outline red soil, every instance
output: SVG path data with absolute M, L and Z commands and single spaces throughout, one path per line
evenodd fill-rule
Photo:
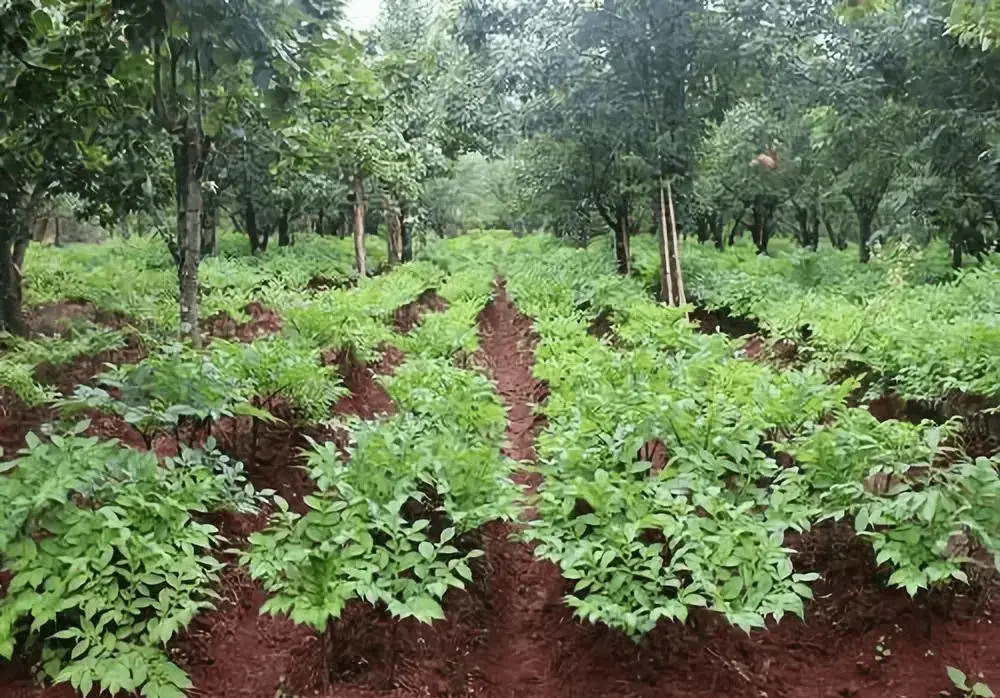
M 534 406 L 547 398 L 547 388 L 533 377 L 532 370 L 535 362 L 534 353 L 539 338 L 534 332 L 531 320 L 518 312 L 500 284 L 495 300 L 480 314 L 480 349 L 476 359 L 488 372 L 496 384 L 497 390 L 508 411 L 508 425 L 506 442 L 503 450 L 506 455 L 518 461 L 533 461 L 535 457 L 533 442 L 536 430 L 543 424 L 543 418 L 534 413 Z M 537 486 L 538 476 L 533 475 L 525 479 L 533 486 Z
M 407 334 L 420 325 L 424 315 L 429 312 L 440 312 L 449 308 L 446 300 L 438 295 L 434 289 L 429 289 L 421 294 L 417 300 L 396 310 L 394 320 L 395 330 L 401 334 Z
M 245 311 L 251 318 L 248 322 L 238 323 L 226 313 L 220 313 L 203 321 L 203 328 L 212 337 L 248 343 L 260 338 L 276 334 L 282 330 L 282 319 L 273 311 L 266 308 L 259 302 L 252 302 L 246 306 Z
M 394 407 L 391 399 L 384 387 L 375 378 L 379 375 L 391 375 L 405 358 L 402 352 L 394 346 L 380 347 L 383 355 L 380 362 L 372 367 L 356 361 L 353 357 L 336 352 L 325 352 L 323 356 L 323 365 L 338 365 L 345 386 L 350 390 L 350 394 L 342 398 L 334 408 L 334 414 L 353 414 L 366 419 L 372 419 L 380 415 L 394 413 Z
M 67 336 L 74 324 L 84 321 L 119 329 L 130 324 L 130 319 L 124 315 L 99 309 L 92 302 L 80 300 L 66 300 L 40 305 L 25 310 L 25 319 L 30 335 Z

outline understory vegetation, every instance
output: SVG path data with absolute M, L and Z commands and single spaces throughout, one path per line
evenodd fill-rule
M 269 595 L 262 612 L 288 614 L 292 620 L 329 633 L 352 600 L 377 605 L 395 617 L 431 623 L 446 618 L 450 589 L 466 589 L 475 579 L 484 524 L 533 516 L 515 536 L 534 543 L 534 555 L 555 563 L 573 586 L 565 601 L 579 617 L 640 637 L 664 621 L 684 622 L 694 609 L 707 608 L 749 632 L 788 615 L 804 616 L 818 573 L 795 570 L 793 537 L 831 521 L 847 520 L 888 568 L 884 583 L 910 592 L 974 583 L 1000 559 L 1000 459 L 972 458 L 951 446 L 962 425 L 879 421 L 863 406 L 850 406 L 858 378 L 830 381 L 834 357 L 788 363 L 746 358 L 740 339 L 698 331 L 685 310 L 658 304 L 642 280 L 619 276 L 602 240 L 580 249 L 546 236 L 515 237 L 497 232 L 459 237 L 430 247 L 424 259 L 346 289 L 308 290 L 275 274 L 271 289 L 283 297 L 284 321 L 277 334 L 234 341 L 215 339 L 197 351 L 151 329 L 139 336 L 148 352 L 137 364 L 113 366 L 64 396 L 42 383 L 6 383 L 3 389 L 28 401 L 47 395 L 56 422 L 26 436 L 24 449 L 3 467 L 3 557 L 12 578 L 0 603 L 0 649 L 8 659 L 40 649 L 39 667 L 48 680 L 69 683 L 85 695 L 92 686 L 156 696 L 182 696 L 190 681 L 164 650 L 198 613 L 212 606 L 222 565 L 243 564 Z M 507 417 L 478 360 L 478 317 L 496 294 L 498 277 L 519 309 L 532 319 L 538 338 L 535 377 L 549 387 L 536 447 L 542 480 L 536 492 L 522 492 L 511 479 L 521 465 L 501 455 Z M 243 418 L 262 426 L 285 420 L 335 429 L 307 446 L 305 465 L 315 488 L 296 509 L 272 490 L 255 488 L 245 466 L 218 446 L 228 424 Z M 377 365 L 391 346 L 405 350 L 405 359 L 393 373 L 380 378 L 394 407 L 370 418 L 332 416 L 353 365 Z M 726 294 L 722 263 L 759 284 L 805 282 L 795 255 L 769 261 L 791 267 L 771 277 L 755 256 L 690 256 L 695 289 L 700 268 Z M 224 563 L 218 515 L 268 514 L 234 562 Z M 69 360 L 81 334 L 22 345 L 9 363 Z M 405 334 L 396 326 L 396 312 L 434 291 L 441 303 Z M 89 434 L 91 419 L 117 418 L 141 437 L 133 446 Z M 826 277 L 809 283 L 811 297 L 852 307 L 866 299 L 837 292 L 845 283 Z M 851 357 L 883 372 L 874 335 L 861 334 Z M 781 337 L 779 311 L 730 299 L 727 308 L 778 320 L 766 329 Z M 87 291 L 78 281 L 51 281 L 46 299 Z M 90 297 L 98 310 L 122 312 L 121 296 Z M 317 248 L 306 244 L 287 253 L 308 269 Z M 823 315 L 812 313 L 810 343 L 824 336 Z M 929 296 L 938 299 L 966 284 L 965 276 Z M 125 325 L 109 350 L 140 330 Z M 899 275 L 899 294 L 922 286 Z M 924 351 L 933 351 L 937 335 L 925 335 Z M 230 288 L 249 288 L 233 273 Z
M 664 656 L 679 667 L 659 687 L 721 668 L 740 679 L 719 696 L 797 695 L 768 673 L 799 628 L 826 623 L 839 641 L 793 639 L 817 654 L 870 643 L 881 607 L 945 624 L 952 652 L 913 649 L 900 674 L 931 662 L 961 695 L 987 695 L 984 671 L 998 671 L 993 625 L 1000 552 L 1000 110 L 994 77 L 1000 67 L 1000 7 L 971 0 L 714 2 L 687 0 L 381 0 L 365 22 L 362 0 L 0 0 L 0 695 L 35 696 L 55 685 L 83 696 L 199 696 L 338 695 L 334 683 L 388 674 L 364 687 L 386 695 L 534 694 L 546 672 L 608 669 L 608 685 L 553 688 L 551 695 L 652 695 Z M 864 664 L 867 688 L 903 691 L 893 676 Z M 713 661 L 689 671 L 679 644 L 700 644 Z M 423 684 L 395 675 L 423 661 L 441 664 Z M 273 667 L 274 675 L 245 686 L 224 670 L 230 654 L 245 682 Z M 839 673 L 829 695 L 862 695 Z M 876 663 L 892 654 L 880 635 Z M 892 631 L 914 634 L 908 615 Z

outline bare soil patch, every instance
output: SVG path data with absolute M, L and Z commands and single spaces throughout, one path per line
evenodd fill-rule
M 394 318 L 394 323 L 396 331 L 401 334 L 407 334 L 421 324 L 424 315 L 431 312 L 440 312 L 449 308 L 446 300 L 437 294 L 436 290 L 430 289 L 421 294 L 418 299 L 396 310 Z
M 279 315 L 258 302 L 252 302 L 245 307 L 245 311 L 250 317 L 250 321 L 239 323 L 226 313 L 220 313 L 203 321 L 202 326 L 204 331 L 212 337 L 248 343 L 258 339 L 279 333 L 282 328 L 282 322 Z

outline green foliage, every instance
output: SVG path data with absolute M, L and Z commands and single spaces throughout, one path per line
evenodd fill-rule
M 848 254 L 828 248 L 814 254 L 804 252 L 780 253 L 767 257 L 755 256 L 749 248 L 737 247 L 724 253 L 691 244 L 683 252 L 689 290 L 707 308 L 757 320 L 771 340 L 787 339 L 801 345 L 800 351 L 830 375 L 838 375 L 851 365 L 860 364 L 873 373 L 872 394 L 894 391 L 906 398 L 931 399 L 948 395 L 952 390 L 994 397 L 1000 393 L 1000 375 L 991 357 L 1000 336 L 996 319 L 1000 313 L 996 264 L 987 264 L 961 272 L 951 283 L 929 285 L 924 281 L 938 278 L 924 256 L 907 250 L 876 255 L 872 267 L 857 265 Z M 635 244 L 645 279 L 654 279 L 656 258 L 652 245 Z M 809 327 L 808 341 L 803 337 L 803 327 Z
M 767 618 L 802 612 L 814 574 L 795 573 L 785 541 L 789 531 L 804 531 L 826 518 L 854 517 L 860 534 L 871 539 L 879 560 L 895 568 L 889 583 L 911 591 L 965 578 L 963 568 L 970 560 L 948 544 L 958 534 L 996 555 L 994 500 L 999 485 L 994 462 L 963 460 L 940 445 L 946 435 L 937 429 L 894 422 L 879 423 L 866 410 L 844 406 L 853 384 L 828 385 L 821 371 L 782 370 L 735 358 L 737 345 L 720 336 L 695 335 L 680 311 L 655 305 L 635 282 L 614 276 L 601 250 L 539 250 L 544 241 L 526 241 L 500 263 L 518 307 L 533 317 L 540 339 L 535 374 L 553 390 L 542 411 L 549 425 L 537 441 L 544 481 L 535 505 L 540 516 L 525 535 L 538 543 L 535 554 L 555 562 L 575 585 L 567 600 L 580 616 L 641 636 L 663 618 L 685 620 L 691 607 L 707 606 L 746 630 L 763 627 Z M 871 492 L 866 481 L 877 474 L 896 474 L 902 485 L 887 493 Z M 591 322 L 601 313 L 609 314 L 614 333 L 602 342 L 587 333 Z M 665 452 L 663 468 L 654 469 L 643 448 L 659 443 Z M 768 453 L 789 455 L 794 465 L 783 465 Z
M 309 300 L 288 309 L 285 314 L 291 333 L 305 343 L 320 349 L 336 349 L 364 363 L 376 361 L 379 355 L 379 346 L 389 341 L 392 336 L 389 324 L 397 309 L 415 301 L 425 291 L 438 285 L 443 277 L 441 270 L 431 264 L 422 262 L 405 266 L 392 273 L 363 281 L 356 288 L 319 293 Z
M 0 601 L 0 656 L 11 659 L 16 644 L 41 647 L 44 675 L 57 683 L 69 683 L 85 696 L 94 687 L 114 693 L 123 690 L 154 698 L 180 698 L 192 682 L 168 657 L 164 646 L 216 597 L 212 587 L 221 565 L 210 553 L 218 541 L 217 529 L 194 518 L 242 502 L 243 509 L 252 510 L 258 498 L 243 476 L 242 467 L 215 453 L 185 452 L 161 465 L 152 454 L 123 449 L 116 443 L 78 436 L 88 425 L 84 421 L 69 433 L 42 440 L 32 434 L 21 457 L 3 467 L 10 474 L 0 479 L 0 495 L 5 503 L 0 538 L 4 569 L 14 574 L 5 598 Z
M 315 444 L 309 454 L 309 469 L 320 490 L 305 500 L 310 511 L 303 516 L 290 511 L 283 503 L 266 530 L 251 537 L 251 546 L 242 559 L 271 595 L 263 611 L 287 613 L 295 620 L 322 630 L 342 613 L 345 604 L 354 598 L 381 605 L 399 618 L 413 617 L 427 623 L 444 618 L 441 602 L 449 588 L 463 588 L 472 578 L 471 560 L 481 555 L 473 532 L 488 521 L 514 518 L 517 487 L 508 479 L 515 465 L 499 454 L 507 417 L 488 379 L 453 366 L 447 358 L 412 358 L 384 381 L 400 413 L 381 422 L 351 422 L 350 458 L 344 463 L 334 444 Z M 471 316 L 466 331 L 472 331 L 476 318 Z
M 276 398 L 284 398 L 298 417 L 307 422 L 319 422 L 327 418 L 333 404 L 348 392 L 342 383 L 336 369 L 320 365 L 320 352 L 312 347 L 303 346 L 291 339 L 279 336 L 257 341 L 251 344 L 234 343 L 218 340 L 210 347 L 213 362 L 225 367 L 226 372 L 237 377 L 249 387 L 253 397 L 258 397 L 266 408 Z
M 962 692 L 962 698 L 993 698 L 995 695 L 991 688 L 986 684 L 982 682 L 976 682 L 970 685 L 966 674 L 960 670 L 951 666 L 947 666 L 947 673 L 948 677 L 956 689 Z
M 64 365 L 78 357 L 92 355 L 120 348 L 124 345 L 124 333 L 90 325 L 73 328 L 68 336 L 46 338 L 26 339 L 7 336 L 0 338 L 6 348 L 0 363 L 0 388 L 6 388 L 30 407 L 39 406 L 55 399 L 58 393 L 49 386 L 38 383 L 35 379 L 35 367 L 44 363 L 57 367 Z
M 141 432 L 149 442 L 153 435 L 163 430 L 174 429 L 178 435 L 181 424 L 196 425 L 210 424 L 224 417 L 247 415 L 262 419 L 273 419 L 270 414 L 251 405 L 253 386 L 245 376 L 249 372 L 242 367 L 226 372 L 226 366 L 215 363 L 210 356 L 201 354 L 187 346 L 166 344 L 158 347 L 154 353 L 138 364 L 111 368 L 97 379 L 102 387 L 79 385 L 73 395 L 56 403 L 65 413 L 71 416 L 89 408 L 117 415 Z

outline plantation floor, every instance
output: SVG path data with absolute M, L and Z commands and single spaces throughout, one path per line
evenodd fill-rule
M 868 545 L 856 539 L 849 527 L 825 527 L 789 544 L 800 551 L 795 562 L 800 571 L 819 571 L 824 579 L 814 585 L 816 600 L 807 605 L 807 623 L 789 617 L 769 631 L 748 636 L 708 613 L 695 615 L 688 626 L 663 625 L 639 644 L 605 628 L 575 621 L 561 599 L 569 585 L 553 565 L 534 560 L 529 547 L 510 538 L 515 527 L 497 524 L 486 527 L 476 585 L 467 592 L 453 592 L 446 601 L 447 620 L 431 626 L 395 621 L 361 604 L 352 605 L 334 629 L 330 657 L 325 662 L 317 635 L 284 619 L 258 615 L 264 592 L 241 571 L 229 571 L 224 576 L 218 610 L 201 616 L 171 651 L 196 682 L 191 696 L 213 698 L 266 698 L 321 695 L 325 698 L 423 697 L 556 698 L 640 697 L 645 698 L 935 698 L 948 687 L 945 665 L 957 666 L 972 675 L 982 671 L 988 683 L 1000 690 L 1000 627 L 992 621 L 1000 606 L 963 597 L 910 598 L 883 588 Z M 539 426 L 532 406 L 545 398 L 546 390 L 531 375 L 535 340 L 529 319 L 519 314 L 502 291 L 480 317 L 481 350 L 475 360 L 491 375 L 508 410 L 507 455 L 530 464 L 534 457 L 533 441 Z M 247 463 L 257 485 L 274 487 L 296 505 L 312 485 L 297 469 L 304 435 L 288 428 L 270 428 L 257 435 L 257 450 L 253 453 L 248 425 L 235 421 L 225 425 L 222 441 Z M 387 395 L 374 381 L 371 369 L 349 367 L 350 395 L 336 411 L 368 416 L 393 409 Z M 0 665 L 0 698 L 71 698 L 70 688 L 33 689 L 25 668 Z M 230 517 L 219 522 L 225 534 L 237 544 L 265 522 L 262 517 Z M 540 483 L 540 477 L 527 468 L 518 479 L 529 493 Z M 376 370 L 390 372 L 401 357 L 390 351 L 390 359 Z

